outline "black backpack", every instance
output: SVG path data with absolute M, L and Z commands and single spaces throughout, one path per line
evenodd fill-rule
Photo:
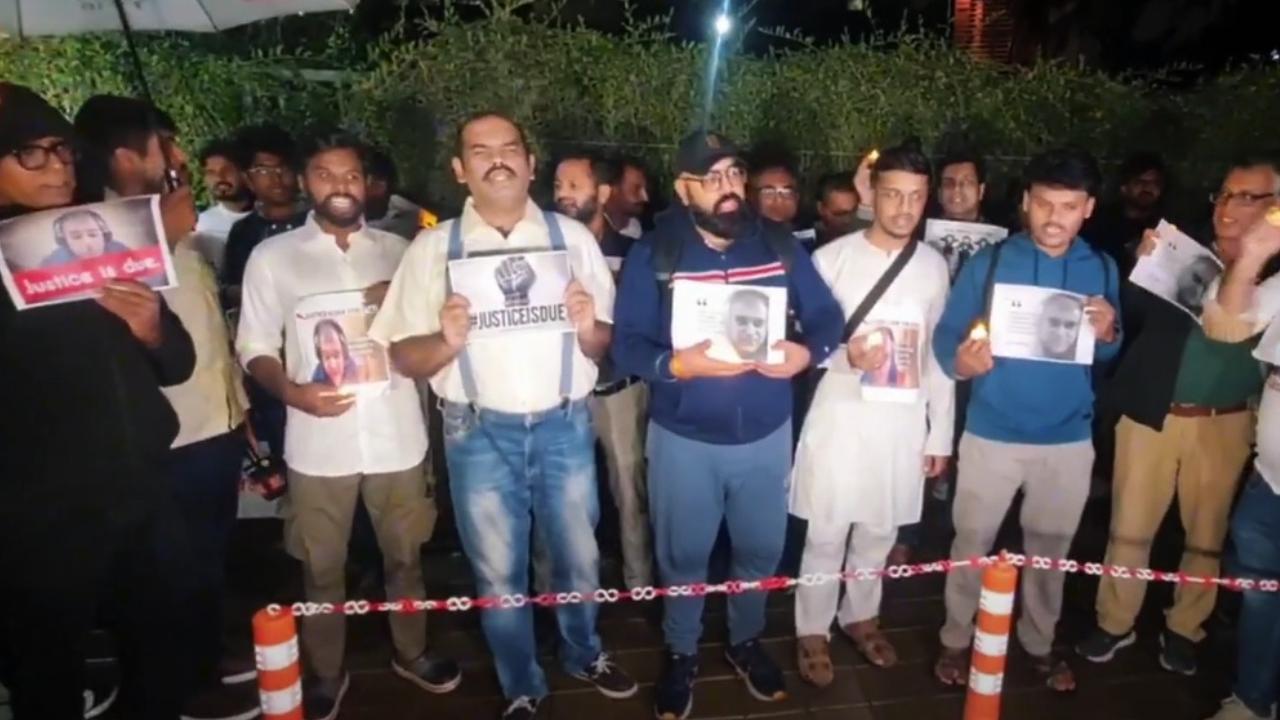
M 989 327 L 990 320 L 993 290 L 995 282 L 995 273 L 999 258 L 1006 241 L 1003 240 L 992 245 L 992 257 L 984 281 L 984 303 L 981 318 L 982 322 Z M 1111 269 L 1106 256 L 1091 247 L 1102 266 L 1104 277 L 1104 293 L 1109 289 L 1111 276 Z

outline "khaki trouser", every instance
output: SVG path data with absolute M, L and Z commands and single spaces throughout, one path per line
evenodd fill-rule
M 1168 415 L 1160 432 L 1123 417 L 1117 425 L 1111 532 L 1105 563 L 1131 568 L 1148 567 L 1151 545 L 1176 493 L 1187 541 L 1179 570 L 1190 575 L 1217 576 L 1232 503 L 1253 442 L 1254 414 L 1248 410 L 1223 415 L 1195 417 Z M 1103 576 L 1096 602 L 1099 626 L 1108 633 L 1122 636 L 1130 631 L 1144 600 L 1146 581 Z M 1167 613 L 1168 630 L 1197 642 L 1205 636 L 1201 626 L 1214 610 L 1217 589 L 1214 584 L 1178 584 L 1173 606 Z
M 433 501 L 427 498 L 427 477 L 422 464 L 395 473 L 330 477 L 309 476 L 289 469 L 289 501 L 285 514 L 285 540 L 288 551 L 303 564 L 305 597 L 308 602 L 340 604 L 346 600 L 345 570 L 349 538 L 358 497 L 364 497 L 384 559 L 388 599 L 425 599 L 420 549 L 433 530 L 437 512 Z M 346 621 L 342 614 L 311 616 L 302 620 L 300 638 L 312 674 L 330 680 L 341 676 L 345 651 Z M 400 660 L 412 661 L 426 652 L 426 613 L 393 613 L 388 617 L 393 641 Z
M 1066 559 L 1089 494 L 1094 453 L 1091 440 L 1055 445 L 1030 445 L 991 441 L 965 432 L 959 446 L 957 487 L 953 515 L 956 533 L 950 559 L 961 560 L 988 554 L 1018 490 L 1024 493 L 1020 518 L 1025 554 Z M 1017 638 L 1028 653 L 1038 656 L 1050 653 L 1062 606 L 1064 575 L 1058 570 L 1023 567 L 1018 595 L 1022 611 L 1017 626 Z M 946 620 L 939 639 L 946 648 L 966 648 L 972 640 L 982 584 L 981 568 L 956 569 L 947 576 L 945 592 Z
M 611 395 L 592 398 L 593 425 L 604 452 L 610 489 L 619 515 L 621 543 L 624 565 L 624 582 L 629 589 L 652 585 L 652 554 L 646 479 L 644 469 L 645 432 L 648 421 L 647 409 L 648 393 L 646 384 L 637 382 L 624 390 Z

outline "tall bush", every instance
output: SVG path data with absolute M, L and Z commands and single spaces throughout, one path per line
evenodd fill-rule
M 512 114 L 538 139 L 537 152 L 548 157 L 578 144 L 615 146 L 646 158 L 660 173 L 668 167 L 674 141 L 704 119 L 742 142 L 780 138 L 798 150 L 807 175 L 846 166 L 863 151 L 914 134 L 937 152 L 963 137 L 994 157 L 997 180 L 1011 176 L 1024 156 L 1050 144 L 1075 143 L 1113 160 L 1140 148 L 1163 151 L 1197 194 L 1214 183 L 1227 156 L 1269 143 L 1280 102 L 1280 70 L 1246 69 L 1187 90 L 1168 92 L 1142 80 L 1113 78 L 1060 63 L 1015 69 L 977 62 L 933 39 L 911 36 L 873 44 L 806 45 L 760 58 L 725 52 L 708 101 L 709 46 L 676 43 L 652 29 L 617 38 L 581 28 L 495 16 L 480 22 L 448 22 L 423 39 L 386 39 L 359 48 L 340 32 L 324 48 L 295 52 L 188 36 L 143 38 L 142 49 L 153 91 L 180 123 L 189 147 L 247 122 L 271 119 L 297 129 L 319 124 L 353 127 L 391 150 L 410 189 L 448 207 L 461 197 L 447 165 L 456 120 L 479 108 L 498 109 Z M 119 39 L 111 36 L 0 43 L 0 76 L 31 84 L 69 111 L 94 92 L 129 92 L 135 87 Z M 345 71 L 339 85 L 306 82 L 301 71 L 318 67 Z

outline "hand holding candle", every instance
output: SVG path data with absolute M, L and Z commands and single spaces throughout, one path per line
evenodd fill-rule
M 1241 260 L 1260 266 L 1265 264 L 1270 259 L 1280 253 L 1280 208 L 1272 207 L 1267 211 L 1262 220 L 1257 222 L 1244 233 L 1240 240 Z
M 984 341 L 989 339 L 989 332 L 984 322 L 980 320 L 973 324 L 968 336 L 969 340 L 978 341 Z

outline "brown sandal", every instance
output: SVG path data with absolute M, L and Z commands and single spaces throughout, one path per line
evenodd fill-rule
M 830 656 L 828 639 L 823 635 L 798 637 L 797 642 L 797 659 L 799 676 L 804 680 L 817 687 L 822 688 L 826 687 L 834 681 L 834 667 Z
M 896 650 L 881 631 L 878 624 L 878 618 L 865 621 L 857 622 L 842 627 L 842 631 L 855 645 L 861 654 L 873 665 L 883 668 L 889 668 L 895 666 L 898 660 Z
M 1066 661 L 1051 653 L 1040 656 L 1030 656 L 1035 672 L 1040 675 L 1048 688 L 1052 691 L 1059 693 L 1071 693 L 1077 689 L 1074 673 Z
M 950 648 L 943 646 L 934 668 L 935 678 L 944 685 L 951 687 L 963 686 L 967 684 L 968 658 L 968 650 Z

